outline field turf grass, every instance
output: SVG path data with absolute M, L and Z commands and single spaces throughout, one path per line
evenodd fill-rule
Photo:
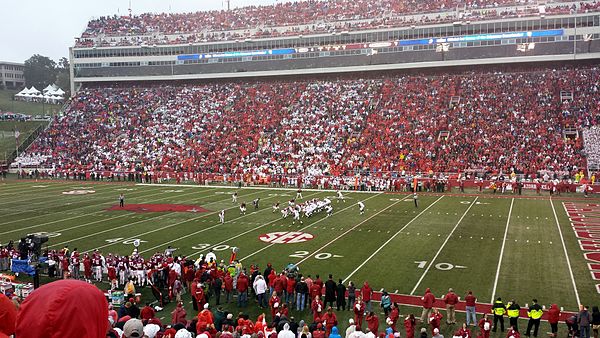
M 20 91 L 13 90 L 0 90 L 0 111 L 7 112 L 21 113 L 28 115 L 55 115 L 60 109 L 61 105 L 36 103 L 37 102 L 13 101 L 14 95 Z
M 16 148 L 16 139 L 14 136 L 15 129 L 19 131 L 21 135 L 20 134 L 19 142 L 23 142 L 37 127 L 49 123 L 46 121 L 0 121 L 0 160 L 5 160 Z
M 244 217 L 230 198 L 235 189 L 219 187 L 139 185 L 86 182 L 8 180 L 0 183 L 0 244 L 33 233 L 45 233 L 51 236 L 47 248 L 60 249 L 66 244 L 81 251 L 100 250 L 104 253 L 131 254 L 134 239 L 141 239 L 140 253 L 146 257 L 171 245 L 177 254 L 194 258 L 212 248 L 219 259 L 228 260 L 233 246 L 239 248 L 238 257 L 244 265 L 259 264 L 261 272 L 269 262 L 278 270 L 290 263 L 298 263 L 302 274 L 320 274 L 324 281 L 331 272 L 335 280 L 354 281 L 359 287 L 366 279 L 377 292 L 383 288 L 389 292 L 420 296 L 429 287 L 438 298 L 452 286 L 461 298 L 471 289 L 481 303 L 490 303 L 493 297 L 501 297 L 505 302 L 515 298 L 523 308 L 533 297 L 547 307 L 554 302 L 568 311 L 577 311 L 577 291 L 581 304 L 597 305 L 600 299 L 562 204 L 563 200 L 583 200 L 581 195 L 551 198 L 546 194 L 539 197 L 530 192 L 524 196 L 481 194 L 419 194 L 419 207 L 415 208 L 411 196 L 406 194 L 345 192 L 346 202 L 337 202 L 332 191 L 303 191 L 304 199 L 328 197 L 333 200 L 334 214 L 327 218 L 321 213 L 294 225 L 291 219 L 282 219 L 280 213 L 272 213 L 271 203 L 279 201 L 283 207 L 296 191 L 286 190 L 241 188 L 238 200 L 248 203 L 248 212 Z M 119 193 L 125 193 L 125 204 L 182 204 L 206 208 L 207 212 L 149 212 L 111 211 L 105 210 L 117 204 Z M 258 238 L 263 234 L 295 231 L 314 235 L 312 240 L 291 244 L 266 243 Z M 420 315 L 420 308 L 402 306 L 400 313 Z M 87 195 L 66 195 L 62 193 L 70 190 L 91 190 L 95 192 Z M 442 334 L 451 337 L 454 326 L 447 326 L 443 319 Z M 365 201 L 366 213 L 360 216 L 356 202 Z M 576 284 L 575 290 L 565 255 L 566 248 Z M 349 312 L 337 315 L 344 330 Z M 218 211 L 226 209 L 225 224 L 219 224 Z M 256 212 L 250 202 L 260 196 L 260 207 Z M 169 321 L 172 304 L 160 315 Z M 302 314 L 290 311 L 297 319 L 309 317 L 308 312 Z M 259 310 L 251 305 L 246 311 L 255 316 Z M 230 304 L 224 308 L 237 314 L 236 305 Z M 545 336 L 550 327 L 544 322 L 541 336 Z M 188 317 L 195 315 L 187 300 Z M 380 315 L 380 328 L 385 328 L 385 319 Z M 525 329 L 526 321 L 522 319 L 521 332 Z M 561 323 L 561 332 L 566 334 L 566 327 Z M 464 322 L 464 315 L 459 313 L 458 320 Z M 598 203 L 597 197 L 585 201 Z M 505 336 L 498 332 L 495 337 Z

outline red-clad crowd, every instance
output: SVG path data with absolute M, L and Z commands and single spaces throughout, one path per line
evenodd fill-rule
M 196 172 L 229 174 L 302 175 L 315 177 L 320 175 L 349 176 L 357 172 L 460 172 L 471 171 L 535 174 L 541 171 L 571 176 L 585 166 L 582 138 L 569 139 L 563 132 L 568 128 L 591 127 L 600 124 L 600 114 L 598 105 L 600 68 L 578 67 L 558 70 L 548 69 L 526 72 L 473 72 L 439 75 L 410 75 L 371 79 L 319 80 L 166 86 L 143 88 L 91 88 L 81 90 L 67 108 L 15 163 L 25 166 L 37 166 L 64 171 L 105 171 L 130 172 L 140 167 L 146 172 Z M 572 99 L 561 101 L 560 92 L 573 93 Z
M 248 6 L 228 10 L 170 14 L 142 14 L 138 16 L 107 16 L 91 20 L 81 37 L 75 44 L 79 47 L 154 44 L 177 44 L 195 42 L 283 36 L 387 27 L 396 27 L 417 24 L 452 22 L 460 19 L 478 20 L 539 15 L 538 2 L 530 1 L 498 0 L 494 1 L 486 0 L 469 1 L 455 0 L 434 1 L 408 0 L 397 1 L 387 0 L 375 2 L 364 0 L 353 1 L 345 0 L 332 2 L 328 1 L 310 0 L 306 1 L 283 2 L 265 6 Z M 546 4 L 545 15 L 597 11 L 600 7 L 600 2 L 588 1 L 565 3 L 558 2 Z M 466 9 L 463 13 L 457 15 L 456 8 Z
M 596 305 L 590 313 L 587 306 L 565 318 L 555 304 L 546 312 L 534 299 L 528 310 L 529 321 L 526 331 L 519 329 L 513 313 L 518 319 L 520 307 L 514 300 L 505 305 L 499 297 L 489 313 L 489 305 L 482 310 L 471 290 L 465 296 L 467 316 L 463 325 L 452 327 L 457 324 L 455 313 L 461 298 L 451 289 L 439 300 L 427 288 L 421 299 L 422 314 L 420 319 L 411 314 L 401 317 L 398 306 L 384 290 L 378 303 L 385 320 L 381 325 L 379 310 L 373 308 L 374 290 L 366 281 L 358 288 L 350 281 L 346 287 L 341 279 L 336 283 L 331 274 L 325 282 L 318 276 L 303 276 L 294 266 L 278 271 L 269 264 L 262 273 L 255 264 L 246 269 L 236 260 L 227 265 L 218 262 L 212 251 L 194 261 L 175 256 L 169 247 L 164 253 L 158 252 L 146 260 L 135 253 L 128 257 L 94 252 L 89 255 L 65 249 L 46 253 L 51 265 L 56 265 L 64 280 L 47 284 L 34 291 L 24 301 L 10 294 L 0 294 L 0 338 L 16 334 L 17 338 L 78 337 L 98 338 L 103 337 L 128 338 L 134 337 L 199 338 L 380 338 L 415 337 L 417 325 L 421 326 L 420 337 L 441 338 L 440 332 L 444 317 L 447 326 L 455 330 L 454 337 L 467 338 L 473 337 L 486 338 L 499 329 L 504 332 L 504 317 L 508 311 L 510 324 L 506 338 L 519 338 L 522 334 L 537 337 L 540 320 L 544 313 L 552 329 L 552 337 L 556 337 L 559 321 L 563 318 L 574 338 L 576 332 L 588 338 L 592 329 L 597 338 L 600 313 Z M 98 267 L 98 282 L 109 279 L 112 292 L 124 286 L 125 301 L 116 311 L 97 287 L 78 279 L 89 279 L 86 260 L 90 260 L 90 275 Z M 241 311 L 237 316 L 219 306 L 236 300 L 239 310 L 247 308 L 249 296 L 264 311 L 255 321 Z M 136 296 L 136 288 L 148 284 L 158 291 L 157 302 L 147 301 L 144 307 Z M 169 299 L 178 302 L 169 319 L 160 321 L 157 313 Z M 345 329 L 345 334 L 339 330 L 342 326 L 337 317 L 340 311 L 350 311 L 353 315 Z M 183 306 L 182 293 L 189 293 L 195 313 L 189 316 Z M 293 308 L 300 312 L 309 311 L 304 320 L 296 321 L 289 311 Z M 14 249 L 0 248 L 2 252 L 18 256 Z M 446 317 L 436 308 L 441 303 L 446 309 Z M 79 266 L 84 266 L 85 276 L 78 275 Z M 127 282 L 122 284 L 120 275 L 125 275 Z M 481 319 L 476 318 L 477 312 L 482 312 Z M 494 323 L 487 317 L 494 314 Z M 125 273 L 114 274 L 115 269 Z

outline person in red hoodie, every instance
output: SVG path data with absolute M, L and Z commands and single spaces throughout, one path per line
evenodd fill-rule
M 294 304 L 294 293 L 297 282 L 294 278 L 287 278 L 286 289 L 286 302 L 288 305 L 288 307 L 292 307 Z
M 74 280 L 59 280 L 42 286 L 28 296 L 22 304 L 17 316 L 15 335 L 20 338 L 82 337 L 93 338 L 105 338 L 109 328 L 108 315 L 108 303 L 103 293 L 95 286 L 82 281 Z
M 318 295 L 320 299 L 321 292 L 321 288 L 323 288 L 318 284 L 314 282 L 313 282 L 311 286 L 310 285 L 309 294 L 311 300 L 314 300 Z
M 238 294 L 238 298 L 237 303 L 238 307 L 245 307 L 247 306 L 248 298 L 248 294 L 249 280 L 246 274 L 242 272 L 238 277 L 237 280 L 236 289 Z
M 486 313 L 479 322 L 478 325 L 480 329 L 480 336 L 483 338 L 489 338 L 492 327 L 492 323 L 490 319 L 488 318 L 488 314 Z
M 412 313 L 405 318 L 404 322 L 404 326 L 406 334 L 406 338 L 414 338 L 415 334 L 416 319 Z
M 323 315 L 322 319 L 325 323 L 325 336 L 328 338 L 332 328 L 337 325 L 337 317 L 333 310 L 331 306 L 327 307 L 327 312 Z
M 313 314 L 313 320 L 314 322 L 318 322 L 322 316 L 324 308 L 324 305 L 319 296 L 316 296 L 314 300 L 312 301 L 311 306 L 311 310 Z
M 214 328 L 214 318 L 212 313 L 209 308 L 209 304 L 205 303 L 203 307 L 205 308 L 198 314 L 198 320 L 196 326 L 196 332 L 202 332 L 206 330 L 209 330 Z
M 400 315 L 399 313 L 398 304 L 394 302 L 395 303 L 392 303 L 391 309 L 388 319 L 389 317 L 389 324 L 393 331 L 397 332 L 396 326 Z M 414 318 L 414 315 L 411 316 Z
M 458 331 L 458 335 L 459 335 L 463 338 L 471 338 L 471 332 L 466 323 L 463 323 L 461 328 Z
M 371 302 L 373 291 L 371 287 L 369 286 L 368 281 L 365 281 L 362 288 L 360 289 L 361 293 L 362 299 L 366 306 L 366 312 L 370 312 L 372 311 Z
M 366 317 L 365 319 L 367 323 L 367 325 L 371 333 L 373 333 L 376 337 L 378 334 L 379 323 L 379 319 L 378 317 L 375 313 L 371 311 Z
M 142 308 L 140 315 L 142 321 L 146 324 L 151 319 L 155 317 L 155 310 L 151 307 L 149 303 L 146 303 L 146 307 Z
M 520 338 L 520 334 L 515 328 L 511 326 L 508 331 L 507 334 L 506 338 Z
M 172 325 L 181 324 L 187 326 L 187 321 L 186 316 L 187 314 L 181 302 L 179 302 L 176 307 L 171 313 L 171 323 Z
M 354 321 L 357 327 L 361 327 L 362 329 L 362 322 L 365 310 L 365 304 L 362 300 L 362 297 L 359 295 L 357 298 L 353 309 L 354 313 Z
M 551 332 L 553 337 L 557 336 L 559 318 L 560 316 L 560 311 L 557 305 L 558 304 L 552 304 L 548 312 L 548 321 L 551 327 Z
M 429 317 L 429 322 L 432 333 L 433 334 L 434 330 L 437 329 L 439 331 L 441 323 L 441 318 L 442 320 L 443 316 L 439 311 L 437 308 L 434 308 L 430 316 Z
M 225 273 L 223 279 L 223 288 L 225 292 L 226 303 L 230 303 L 232 297 L 233 283 L 233 279 L 229 273 Z
M 435 301 L 435 297 L 431 292 L 430 288 L 427 288 L 423 297 L 421 298 L 423 303 L 423 308 L 421 318 L 421 322 L 424 323 L 428 323 L 429 318 L 432 311 L 433 305 Z
M 271 310 L 272 319 L 274 320 L 277 312 L 278 312 L 279 308 L 282 305 L 281 300 L 278 296 L 279 293 L 278 293 L 274 291 L 272 294 L 271 298 L 269 300 L 269 306 Z
M 13 302 L 7 297 L 3 294 L 0 294 L 0 338 L 8 337 L 15 333 L 15 327 L 17 315 L 17 310 Z

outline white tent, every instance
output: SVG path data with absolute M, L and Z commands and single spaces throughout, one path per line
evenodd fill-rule
M 60 88 L 57 88 L 55 91 L 55 93 L 59 94 L 58 95 L 62 96 L 66 93 Z
M 24 97 L 25 94 L 28 93 L 27 88 L 23 88 L 25 89 L 22 89 L 19 93 L 15 94 L 15 97 Z
M 55 89 L 54 90 L 53 85 L 48 85 L 47 87 L 43 89 L 44 94 L 45 93 L 49 91 L 54 91 Z
M 32 94 L 41 94 L 41 92 L 34 87 L 32 86 L 29 91 Z

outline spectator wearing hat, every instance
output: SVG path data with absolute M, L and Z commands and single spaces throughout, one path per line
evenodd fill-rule
M 96 286 L 78 280 L 59 280 L 42 286 L 26 298 L 22 304 L 17 317 L 15 335 L 20 338 L 80 337 L 93 338 L 105 338 L 108 330 L 108 304 L 104 295 Z
M 125 323 L 123 327 L 123 338 L 139 338 L 144 337 L 144 327 L 142 321 L 138 319 L 134 318 L 132 318 Z

